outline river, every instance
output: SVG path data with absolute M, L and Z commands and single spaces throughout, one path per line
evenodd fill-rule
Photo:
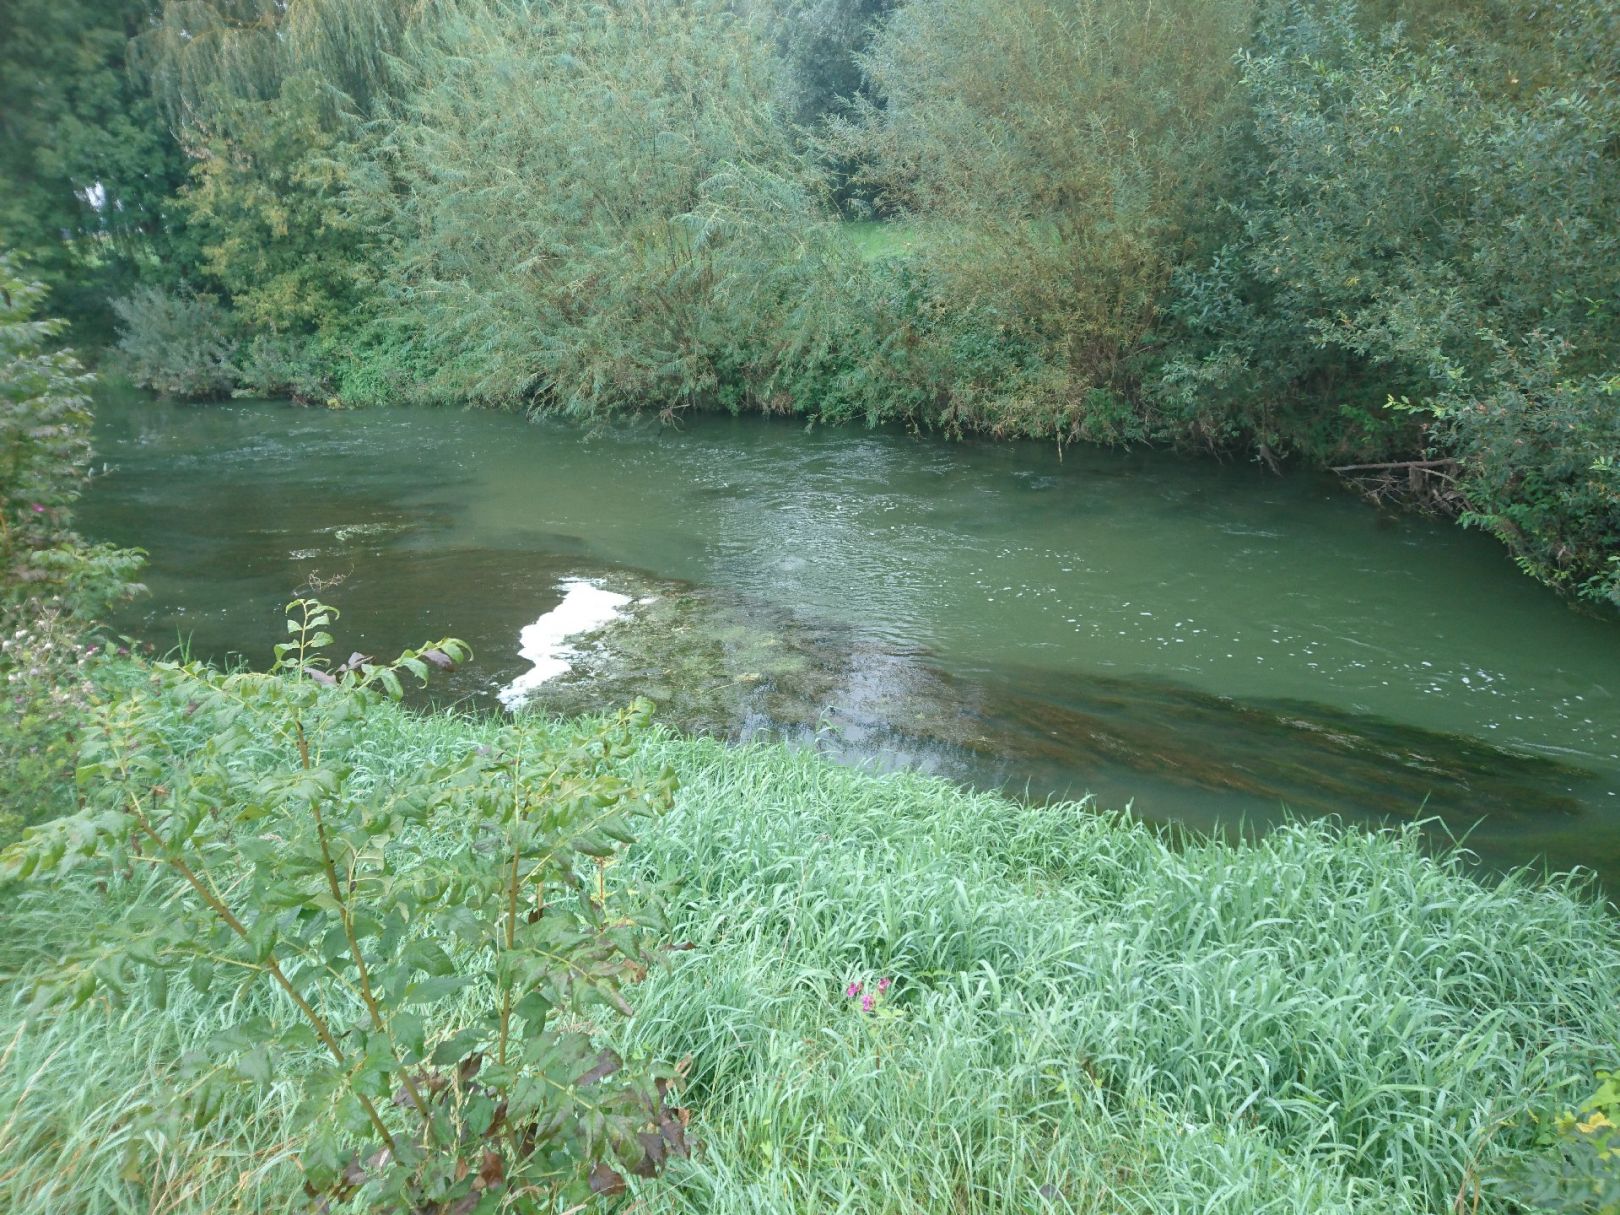
M 148 549 L 150 592 L 116 623 L 164 647 L 184 638 L 196 657 L 268 656 L 286 599 L 315 578 L 344 613 L 340 642 L 379 653 L 449 633 L 471 642 L 477 655 L 449 690 L 483 705 L 530 666 L 518 653 L 520 630 L 557 605 L 571 577 L 680 590 L 705 608 L 672 630 L 749 628 L 804 660 L 774 670 L 740 642 L 723 649 L 743 665 L 720 682 L 793 692 L 696 725 L 732 734 L 775 729 L 873 764 L 912 763 L 1029 798 L 1092 793 L 1100 804 L 1202 829 L 1332 812 L 1356 823 L 1430 817 L 1492 864 L 1584 865 L 1620 878 L 1620 625 L 1580 614 L 1517 572 L 1496 542 L 1438 521 L 1378 514 L 1320 476 L 1272 476 L 1244 463 L 1019 443 L 962 443 L 761 418 L 705 417 L 666 427 L 644 419 L 592 430 L 492 413 L 421 409 L 350 413 L 241 402 L 197 408 L 131 398 L 103 403 L 96 428 L 98 475 L 78 516 L 87 536 Z M 642 670 L 655 693 L 677 676 Z M 636 687 L 622 679 L 601 688 L 603 699 Z

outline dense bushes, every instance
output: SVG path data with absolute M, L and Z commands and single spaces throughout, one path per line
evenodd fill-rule
M 14 609 L 0 615 L 0 714 L 7 722 L 0 730 L 0 846 L 13 840 L 25 826 L 70 812 L 76 805 L 74 774 L 78 762 L 80 736 L 97 693 L 89 674 L 97 655 L 95 648 L 84 644 L 83 636 L 55 606 L 36 606 L 33 611 Z
M 378 0 L 171 0 L 137 38 L 133 58 L 194 167 L 172 210 L 193 252 L 174 261 L 167 286 L 121 305 L 136 378 L 177 395 L 284 392 L 306 401 L 464 400 L 593 414 L 622 409 L 757 409 L 997 434 L 1176 443 L 1328 465 L 1429 463 L 1427 500 L 1492 531 L 1533 575 L 1596 601 L 1615 599 L 1611 397 L 1620 293 L 1620 37 L 1611 5 L 1585 0 L 1534 13 L 1479 0 L 1460 5 L 1244 0 L 1129 5 L 1112 0 L 773 0 L 689 5 L 461 0 L 402 6 Z M 864 212 L 904 229 L 903 248 L 863 259 L 833 217 Z
M 1568 343 L 1534 331 L 1518 349 L 1503 343 L 1482 384 L 1470 391 L 1455 389 L 1437 394 L 1427 406 L 1436 420 L 1432 434 L 1436 450 L 1449 452 L 1459 461 L 1468 507 L 1461 521 L 1486 529 L 1503 541 L 1528 574 L 1594 602 L 1620 605 L 1620 372 L 1582 375 L 1567 372 L 1564 365 L 1573 359 Z
M 553 1210 L 627 1188 L 619 1168 L 649 1177 L 686 1149 L 682 1113 L 666 1098 L 673 1070 L 626 1064 L 591 1022 L 630 1009 L 619 989 L 643 976 L 654 959 L 656 910 L 605 877 L 641 819 L 668 805 L 673 787 L 668 773 L 626 771 L 632 740 L 650 705 L 542 747 L 520 726 L 480 747 L 383 781 L 355 773 L 367 717 L 408 678 L 463 658 L 465 648 L 447 639 L 382 664 L 357 654 L 338 665 L 324 657 L 336 611 L 311 600 L 290 604 L 289 636 L 268 675 L 158 662 L 94 717 L 79 771 L 84 810 L 35 830 L 0 855 L 0 878 L 61 880 L 87 866 L 129 911 L 29 983 L 34 1006 L 128 1000 L 133 988 L 164 1004 L 170 983 L 231 993 L 239 1013 L 185 1067 L 184 1112 L 197 1127 L 211 1124 L 243 1086 L 271 1093 L 280 1074 L 296 1076 L 302 1188 L 289 1185 L 277 1205 L 291 1207 L 306 1194 L 322 1208 L 432 1215 L 505 1209 Z M 156 1137 L 171 1111 L 158 1109 L 135 1123 Z M 441 818 L 451 825 L 432 848 L 419 846 Z
M 1223 244 L 1204 264 L 1185 267 L 1170 300 L 1180 351 L 1164 363 L 1154 395 L 1183 424 L 1332 462 L 1454 457 L 1469 519 L 1490 527 L 1533 574 L 1598 599 L 1615 599 L 1612 563 L 1620 555 L 1615 474 L 1603 457 L 1614 450 L 1615 307 L 1620 297 L 1620 91 L 1615 88 L 1614 16 L 1610 5 L 1579 4 L 1562 7 L 1537 45 L 1504 44 L 1477 28 L 1461 44 L 1410 43 L 1395 26 L 1369 35 L 1353 6 L 1293 7 L 1270 21 L 1242 64 L 1253 138 Z
M 184 399 L 210 399 L 228 395 L 241 378 L 236 359 L 239 342 L 235 320 L 212 296 L 199 295 L 182 285 L 171 290 L 148 285 L 112 303 L 121 327 L 119 346 L 122 368 L 136 383 L 168 396 Z
M 70 809 L 74 803 L 71 776 L 76 761 L 78 736 L 91 699 L 85 631 L 100 611 L 135 589 L 131 581 L 141 562 L 138 553 L 85 544 L 72 529 L 71 508 L 88 473 L 91 380 L 69 352 L 44 349 L 62 322 L 32 319 L 32 310 L 45 294 L 43 284 L 21 278 L 0 251 L 0 717 L 7 723 L 0 731 L 0 843 L 28 823 Z
M 168 282 L 185 273 L 192 253 L 184 225 L 173 204 L 173 192 L 186 178 L 186 157 L 166 131 L 153 96 L 127 70 L 132 34 L 141 29 L 151 8 L 147 0 L 7 0 L 0 8 L 0 246 L 25 255 L 30 274 L 48 285 L 48 314 L 72 318 L 80 342 L 110 342 L 114 329 L 108 301 L 142 281 Z
M 722 4 L 511 4 L 463 4 L 418 49 L 420 83 L 393 129 L 386 154 L 361 193 L 396 235 L 382 279 L 389 339 L 435 369 L 419 393 L 577 412 L 739 403 L 764 389 L 818 223 L 811 167 L 793 151 L 768 101 L 774 89 L 772 57 Z
M 61 331 L 61 321 L 34 319 L 31 312 L 45 294 L 43 284 L 21 278 L 4 252 L 0 250 L 0 610 L 16 609 L 30 602 L 51 604 L 89 619 L 130 590 L 129 576 L 139 567 L 138 554 L 83 543 L 72 529 L 72 508 L 88 475 L 91 387 L 93 380 L 69 351 L 47 349 L 50 339 Z
M 1249 0 L 1145 6 L 1094 0 L 1053 4 L 1009 0 L 954 0 L 898 7 L 863 60 L 874 96 L 834 129 L 833 146 L 857 162 L 877 204 L 918 224 L 917 258 L 926 266 L 931 308 L 947 319 L 936 339 L 957 345 L 951 419 L 974 429 L 1103 438 L 1145 437 L 1141 426 L 1118 427 L 1098 402 L 1130 386 L 1130 366 L 1150 341 L 1155 309 L 1195 206 L 1202 204 L 1223 163 L 1236 77 L 1230 62 L 1247 25 Z M 979 378 L 969 336 L 1030 351 L 1020 376 Z

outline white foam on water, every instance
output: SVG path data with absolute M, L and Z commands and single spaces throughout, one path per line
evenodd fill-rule
M 607 590 L 585 579 L 566 579 L 560 585 L 566 590 L 562 602 L 520 631 L 519 655 L 533 664 L 532 669 L 520 675 L 496 694 L 507 709 L 516 709 L 540 685 L 570 670 L 578 653 L 566 644 L 568 639 L 604 626 L 621 615 L 621 608 L 632 602 L 631 597 Z

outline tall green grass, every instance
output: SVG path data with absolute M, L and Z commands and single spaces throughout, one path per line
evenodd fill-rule
M 675 944 L 670 967 L 631 992 L 637 1011 L 621 1045 L 668 1059 L 691 1058 L 685 1096 L 702 1149 L 636 1198 L 646 1212 L 1444 1212 L 1483 1185 L 1481 1210 L 1508 1210 L 1490 1183 L 1535 1150 L 1532 1114 L 1568 1101 L 1620 1048 L 1620 930 L 1580 884 L 1475 880 L 1458 861 L 1426 858 L 1412 832 L 1374 836 L 1317 825 L 1282 828 L 1256 843 L 1169 842 L 1137 823 L 1072 802 L 1033 809 L 912 775 L 873 776 L 771 745 L 741 748 L 659 734 L 648 737 L 641 761 L 674 764 L 684 782 L 676 809 L 646 833 L 614 875 L 626 884 L 668 884 Z M 206 1212 L 300 1210 L 288 1089 L 243 1096 L 228 1142 L 195 1133 L 178 1115 L 152 1126 L 141 1114 L 183 1087 L 185 1050 L 240 1014 L 177 987 L 166 1011 L 137 992 L 126 1007 L 26 1017 L 25 980 L 132 900 L 161 897 L 138 879 L 102 892 L 86 877 L 9 897 L 0 963 L 13 991 L 0 1019 L 0 1206 L 15 1212 Z M 374 713 L 362 763 L 372 780 L 391 781 L 475 742 L 483 727 L 458 717 L 417 718 L 391 709 Z M 850 981 L 895 980 L 871 1016 L 842 994 Z M 422 865 L 456 836 L 448 823 L 413 846 Z

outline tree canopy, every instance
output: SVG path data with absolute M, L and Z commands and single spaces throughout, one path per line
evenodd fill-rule
M 1347 469 L 1368 492 L 1450 512 L 1499 536 L 1535 576 L 1600 601 L 1618 598 L 1612 430 L 1620 285 L 1620 17 L 1597 0 L 1535 10 L 1483 0 L 1466 3 L 1055 0 L 697 0 L 562 0 L 19 0 L 3 13 L 0 236 L 33 262 L 81 328 L 115 303 L 129 364 L 146 383 L 193 396 L 238 391 L 341 403 L 426 397 L 595 414 L 627 409 L 752 408 L 968 433 L 1182 444 Z

